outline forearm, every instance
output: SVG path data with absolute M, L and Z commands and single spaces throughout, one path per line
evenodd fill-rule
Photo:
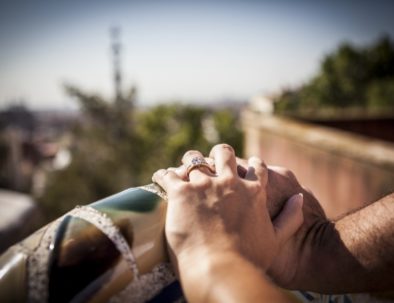
M 301 265 L 302 271 L 309 274 L 298 287 L 321 292 L 345 292 L 378 291 L 392 290 L 394 286 L 394 193 L 364 208 L 346 216 L 334 222 L 319 222 L 313 227 L 304 242 L 304 251 Z
M 255 266 L 236 253 L 220 253 L 220 254 L 193 261 L 190 257 L 180 262 L 179 267 L 180 279 L 188 301 L 192 303 L 195 302 L 291 302 L 285 293 L 270 283 L 262 272 Z

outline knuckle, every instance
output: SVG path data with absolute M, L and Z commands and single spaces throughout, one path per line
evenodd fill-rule
M 296 180 L 296 178 L 293 172 L 287 168 L 283 167 L 277 167 L 276 170 L 278 173 L 285 177 L 286 177 L 291 180 Z
M 285 174 L 287 177 L 291 179 L 295 179 L 295 175 L 294 174 L 291 170 L 287 169 L 286 168 Z
M 167 171 L 164 169 L 160 169 L 158 170 L 153 174 L 152 179 L 153 180 L 159 179 L 163 177 L 166 173 Z
M 156 173 L 159 175 L 164 175 L 165 174 L 167 170 L 165 169 L 159 169 Z
M 170 179 L 172 177 L 173 173 L 173 172 L 169 170 L 165 170 L 162 175 L 162 178 L 165 179 Z
M 285 176 L 286 172 L 287 169 L 283 167 L 279 166 L 270 166 L 271 169 L 277 173 L 283 176 Z

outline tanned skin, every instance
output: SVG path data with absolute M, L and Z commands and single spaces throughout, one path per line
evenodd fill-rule
M 213 164 L 212 171 L 201 168 L 193 170 L 188 177 L 184 170 L 193 157 L 202 157 L 201 153 L 193 150 L 185 154 L 183 168 L 156 171 L 153 179 L 167 191 L 169 200 L 166 228 L 166 234 L 173 263 L 176 267 L 187 298 L 191 302 L 241 302 L 269 300 L 267 295 L 279 302 L 286 302 L 287 298 L 269 282 L 267 275 L 282 287 L 328 293 L 388 291 L 394 289 L 394 194 L 333 221 L 327 219 L 321 206 L 313 194 L 300 185 L 292 172 L 280 167 L 268 167 L 256 158 L 248 160 L 236 159 L 232 148 L 227 145 L 216 145 L 209 154 Z

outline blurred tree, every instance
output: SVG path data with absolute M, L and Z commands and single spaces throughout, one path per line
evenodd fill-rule
M 370 46 L 363 48 L 358 48 L 346 43 L 341 45 L 335 52 L 327 56 L 322 62 L 319 73 L 308 83 L 298 89 L 290 91 L 286 90 L 277 98 L 275 108 L 277 113 L 289 112 L 298 113 L 314 111 L 319 109 L 352 107 L 369 108 L 371 107 L 378 108 L 382 106 L 394 106 L 393 101 L 394 95 L 390 96 L 391 86 L 388 79 L 394 77 L 394 45 L 388 37 L 383 37 Z M 376 98 L 385 98 L 380 101 Z
M 379 79 L 383 79 L 388 78 L 394 76 L 394 48 L 393 43 L 387 35 L 376 42 L 372 47 L 365 50 L 365 55 L 367 59 L 368 65 L 368 73 L 372 78 Z
M 139 114 L 136 118 L 137 124 L 136 131 L 138 135 L 140 143 L 138 160 L 141 166 L 136 170 L 140 172 L 139 180 L 144 183 L 149 182 L 152 174 L 157 168 L 179 165 L 182 154 L 188 149 L 199 149 L 206 153 L 210 145 L 204 137 L 201 122 L 205 114 L 204 109 L 186 105 L 176 104 L 169 105 L 160 105 Z
M 135 150 L 133 146 L 136 142 L 131 119 L 132 112 L 131 108 L 119 108 L 119 104 L 127 103 L 110 103 L 99 96 L 87 94 L 73 86 L 66 85 L 66 92 L 77 99 L 83 116 L 83 122 L 73 129 L 72 161 L 70 165 L 63 170 L 53 172 L 48 179 L 46 188 L 39 200 L 50 218 L 56 217 L 73 207 L 74 205 L 96 200 L 120 190 L 132 184 L 135 179 L 133 161 L 129 160 L 134 158 Z M 134 98 L 135 94 L 128 96 Z M 134 100 L 127 102 L 132 104 Z
M 112 103 L 105 101 L 102 97 L 87 94 L 72 86 L 66 86 L 67 92 L 76 97 L 83 113 L 84 122 L 74 129 L 74 143 L 72 149 L 72 163 L 63 170 L 53 172 L 48 181 L 46 188 L 40 201 L 51 219 L 67 211 L 76 205 L 91 202 L 131 186 L 136 186 L 149 183 L 153 172 L 160 168 L 179 165 L 181 157 L 186 150 L 197 149 L 207 154 L 212 145 L 221 142 L 226 142 L 234 146 L 238 154 L 242 154 L 242 133 L 238 127 L 236 115 L 230 111 L 226 110 L 213 111 L 206 108 L 176 103 L 165 105 L 159 105 L 143 111 L 135 111 L 132 106 L 119 107 L 119 103 L 124 105 L 128 102 L 118 102 Z M 206 135 L 208 127 L 204 122 L 207 118 L 212 119 L 214 130 L 218 133 L 213 142 Z M 134 104 L 135 90 L 129 96 L 130 104 Z
M 238 113 L 236 113 L 227 109 L 228 110 L 223 110 L 215 112 L 213 114 L 214 127 L 217 132 L 217 142 L 213 142 L 216 143 L 221 142 L 225 142 L 233 147 L 237 155 L 243 155 L 243 137 L 240 125 L 239 124 L 239 120 Z
M 391 78 L 389 78 L 372 82 L 368 87 L 367 93 L 367 97 L 368 107 L 372 109 L 376 108 L 381 109 L 394 109 L 394 77 Z

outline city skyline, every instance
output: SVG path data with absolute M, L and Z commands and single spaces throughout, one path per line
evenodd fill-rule
M 91 1 L 82 3 L 74 0 L 55 4 L 48 0 L 0 3 L 0 108 L 4 107 L 12 100 L 24 99 L 30 108 L 74 108 L 75 104 L 64 93 L 61 83 L 72 83 L 87 91 L 102 94 L 107 97 L 113 97 L 111 54 L 109 29 L 114 26 L 121 27 L 123 88 L 137 85 L 139 106 L 149 105 L 170 100 L 179 100 L 189 102 L 208 102 L 213 100 L 234 99 L 246 100 L 257 94 L 273 94 L 285 87 L 295 87 L 310 79 L 317 71 L 321 60 L 341 43 L 346 41 L 358 45 L 370 44 L 384 34 L 394 37 L 394 22 L 391 17 L 394 4 L 387 1 L 377 1 L 372 5 L 365 1 L 319 3 L 312 1 L 291 2 L 255 1 L 133 1 Z

